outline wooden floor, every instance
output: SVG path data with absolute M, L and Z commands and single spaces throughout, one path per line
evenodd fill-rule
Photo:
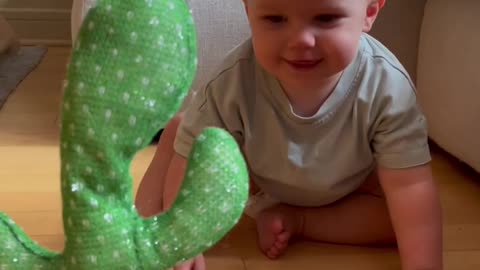
M 28 234 L 45 247 L 60 251 L 63 247 L 63 234 L 59 180 L 59 158 L 58 113 L 61 85 L 65 72 L 65 66 L 69 53 L 68 48 L 50 48 L 46 57 L 39 67 L 19 86 L 0 112 L 0 209 L 8 214 L 21 225 Z M 207 266 L 209 270 L 247 270 L 326 269 L 330 270 L 345 269 L 371 270 L 400 269 L 398 256 L 395 250 L 387 249 L 364 248 L 307 243 L 299 243 L 292 246 L 286 256 L 276 261 L 268 261 L 257 249 L 253 223 L 245 218 L 221 243 L 207 253 Z M 444 209 L 445 229 L 445 269 L 454 270 L 480 270 L 480 177 L 434 147 L 434 173 L 439 184 Z M 152 146 L 140 153 L 136 158 L 132 169 L 136 187 L 153 153 Z

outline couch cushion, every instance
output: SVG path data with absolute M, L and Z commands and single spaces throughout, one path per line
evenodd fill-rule
M 198 67 L 197 74 L 192 86 L 191 94 L 198 90 L 207 79 L 225 55 L 229 51 L 239 44 L 250 35 L 250 32 L 242 1 L 240 0 L 189 0 L 187 1 L 192 9 L 197 31 L 198 53 Z M 182 108 L 188 103 L 188 97 Z
M 430 136 L 440 146 L 480 172 L 480 78 L 478 65 L 480 57 L 480 38 L 478 34 L 480 23 L 480 1 L 464 0 L 449 1 L 445 0 L 432 0 L 427 3 L 421 36 L 419 50 L 418 75 L 417 75 L 419 98 L 428 120 Z

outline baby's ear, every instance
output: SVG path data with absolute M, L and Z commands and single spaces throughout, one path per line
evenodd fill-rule
M 363 29 L 364 32 L 368 32 L 371 30 L 380 10 L 384 5 L 385 4 L 385 0 L 373 0 L 375 1 L 371 1 L 367 7 L 366 12 Z
M 386 0 L 380 0 L 378 1 L 379 3 L 380 8 L 383 8 L 386 2 Z

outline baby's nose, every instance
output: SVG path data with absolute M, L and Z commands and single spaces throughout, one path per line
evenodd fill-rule
M 302 29 L 299 31 L 295 32 L 292 36 L 290 41 L 290 45 L 293 47 L 310 48 L 315 47 L 316 43 L 316 37 L 314 33 L 309 29 Z

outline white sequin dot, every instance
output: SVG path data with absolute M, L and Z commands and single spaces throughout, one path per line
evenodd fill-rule
M 108 223 L 112 223 L 113 219 L 113 218 L 112 214 L 108 213 L 107 212 L 104 216 L 104 220 L 108 222 Z
M 110 119 L 112 115 L 112 111 L 110 110 L 106 110 L 105 115 L 105 117 L 108 121 Z
M 123 70 L 119 70 L 117 73 L 117 78 L 121 80 L 122 79 L 124 78 L 124 74 L 125 75 Z
M 77 145 L 75 146 L 75 150 L 78 154 L 82 154 L 83 152 L 83 148 L 81 146 Z
M 127 14 L 127 18 L 129 19 L 133 19 L 134 15 L 135 14 L 131 11 L 128 11 Z
M 135 62 L 137 63 L 141 63 L 143 61 L 143 57 L 140 55 L 139 55 L 135 58 Z
M 83 188 L 82 184 L 80 183 L 73 183 L 72 186 L 72 192 L 77 192 L 82 190 Z
M 113 253 L 113 257 L 116 259 L 117 259 L 121 256 L 120 255 L 118 251 L 114 251 Z
M 90 46 L 92 51 L 95 51 L 97 49 L 97 45 L 95 44 L 91 44 L 91 46 Z
M 119 52 L 118 53 L 118 49 L 114 48 L 112 51 L 113 56 L 117 56 Z
M 98 73 L 101 71 L 101 67 L 98 65 L 96 65 L 95 68 L 95 72 Z
M 148 100 L 146 101 L 145 102 L 145 107 L 147 107 L 151 109 L 153 109 L 155 105 L 156 101 L 154 100 Z
M 129 92 L 128 94 L 127 92 L 123 94 L 123 100 L 126 102 L 128 102 L 130 97 Z
M 106 243 L 105 242 L 105 237 L 101 235 L 97 237 L 97 240 L 102 244 Z
M 150 79 L 145 77 L 142 79 L 142 84 L 145 86 L 149 85 L 150 81 Z
M 188 190 L 184 190 L 181 192 L 183 196 L 188 196 L 190 193 L 190 191 Z
M 161 65 L 164 70 L 170 70 L 170 65 L 166 63 L 162 63 Z
M 11 250 L 12 249 L 15 247 L 15 243 L 11 240 L 7 240 L 6 244 L 6 248 Z
M 98 204 L 99 205 L 97 200 L 92 198 L 90 201 L 90 204 L 91 206 L 96 208 L 97 206 L 98 208 Z
M 106 9 L 109 13 L 110 11 L 111 13 L 112 7 L 111 5 L 107 5 L 106 8 Z
M 161 36 L 158 38 L 157 45 L 159 46 L 163 46 L 165 44 L 165 40 L 163 36 Z
M 92 168 L 91 167 L 87 167 L 86 166 L 85 171 L 87 174 L 91 174 L 92 172 Z
M 130 116 L 129 119 L 129 121 L 128 121 L 131 126 L 134 126 L 136 123 L 136 117 L 134 116 Z
M 183 29 L 182 25 L 178 24 L 177 23 L 176 28 L 177 32 L 180 33 L 181 33 Z
M 156 26 L 159 25 L 159 21 L 160 22 L 158 18 L 157 17 L 153 17 L 150 21 L 150 23 L 149 21 L 150 25 Z
M 175 86 L 173 85 L 169 85 L 167 89 L 167 90 L 169 93 L 173 93 L 175 90 Z
M 98 91 L 100 95 L 104 95 L 106 90 L 106 88 L 102 86 L 103 87 L 99 87 Z
M 97 263 L 97 257 L 94 255 L 90 255 L 90 261 L 95 264 Z
M 118 139 L 118 135 L 115 133 L 113 134 L 112 135 L 112 140 L 115 141 Z
M 90 226 L 90 222 L 87 220 L 82 220 L 82 224 L 85 228 L 89 228 Z
M 88 105 L 83 105 L 82 108 L 84 113 L 87 113 L 85 114 L 89 113 L 89 109 Z
M 130 37 L 132 41 L 136 41 L 138 37 L 138 34 L 136 32 L 132 32 L 130 35 Z
M 142 142 L 142 138 L 137 138 L 135 142 L 135 145 L 140 146 Z

